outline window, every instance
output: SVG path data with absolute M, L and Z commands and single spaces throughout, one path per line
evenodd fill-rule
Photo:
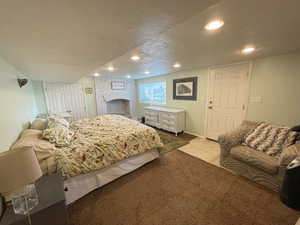
M 154 104 L 166 104 L 166 82 L 164 81 L 158 81 L 160 82 L 143 83 L 139 84 L 139 98 L 140 102 Z

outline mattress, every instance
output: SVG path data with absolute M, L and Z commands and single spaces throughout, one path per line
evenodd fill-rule
M 135 170 L 149 162 L 159 157 L 158 150 L 154 149 L 129 158 L 107 167 L 91 172 L 87 174 L 76 176 L 68 179 L 64 181 L 66 204 L 70 204 L 74 202 L 92 191 L 109 183 L 118 178 Z

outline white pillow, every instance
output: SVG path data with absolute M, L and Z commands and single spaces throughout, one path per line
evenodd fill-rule
M 31 124 L 31 127 L 29 128 L 36 130 L 43 130 L 47 128 L 47 123 L 48 123 L 46 119 L 38 119 L 34 120 Z
M 67 128 L 69 128 L 69 122 L 63 118 L 58 117 L 54 116 L 51 116 L 47 118 L 48 122 L 47 128 L 53 128 L 57 126 L 63 126 Z
M 43 130 L 43 138 L 47 139 L 51 143 L 55 144 L 55 146 L 60 147 L 71 145 L 70 144 L 74 134 L 75 133 L 66 127 L 61 125 L 57 125 L 57 126 Z

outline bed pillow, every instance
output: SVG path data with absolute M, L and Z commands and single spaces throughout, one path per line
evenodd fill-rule
M 57 125 L 57 126 L 50 128 L 47 129 L 43 131 L 43 138 L 47 139 L 49 142 L 55 144 L 55 146 L 60 147 L 66 146 L 70 145 L 71 140 L 74 134 L 75 133 L 66 127 L 61 125 Z
M 244 144 L 256 150 L 264 152 L 268 155 L 278 157 L 282 151 L 282 149 L 287 147 L 295 143 L 298 133 L 290 130 L 290 128 L 286 127 L 273 125 L 266 123 L 262 123 L 256 127 L 253 131 L 246 135 L 244 142 Z
M 43 130 L 47 128 L 47 120 L 45 119 L 38 119 L 34 120 L 31 124 L 31 128 L 30 126 L 31 129 L 39 130 Z
M 21 134 L 20 138 L 11 146 L 10 150 L 21 150 L 30 147 L 35 151 L 38 161 L 40 162 L 49 158 L 50 157 L 54 156 L 55 146 L 49 142 L 43 139 L 42 138 L 42 131 L 38 130 L 30 129 L 25 129 Z
M 57 126 L 62 126 L 68 128 L 69 128 L 69 122 L 66 120 L 62 118 L 55 116 L 51 116 L 47 118 L 48 124 L 47 128 L 53 128 Z

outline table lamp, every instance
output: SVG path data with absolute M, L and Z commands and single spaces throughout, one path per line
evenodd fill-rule
M 35 187 L 34 182 L 42 176 L 42 172 L 37 159 L 35 153 L 31 147 L 18 150 L 11 150 L 6 152 L 0 153 L 0 193 L 6 197 L 6 201 L 11 201 L 16 214 L 20 214 L 27 215 L 28 221 L 30 225 L 31 225 L 30 212 L 34 207 L 38 205 L 38 196 Z

